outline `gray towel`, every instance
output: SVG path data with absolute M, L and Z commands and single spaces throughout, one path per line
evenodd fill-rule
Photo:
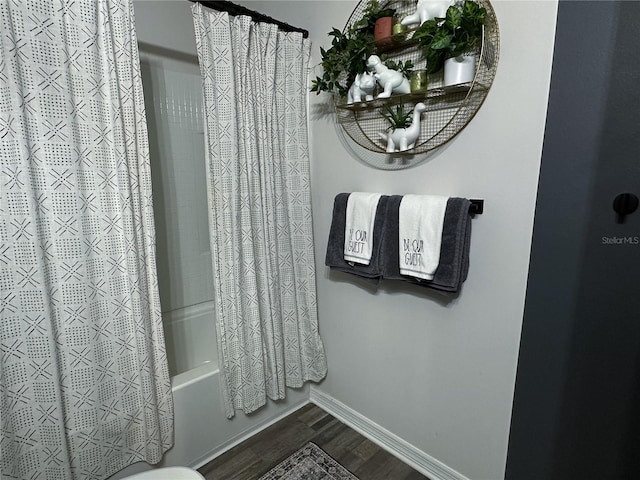
M 469 265 L 469 252 L 471 229 L 471 217 L 469 213 L 470 202 L 468 199 L 453 197 L 449 199 L 446 207 L 442 237 L 441 255 L 438 267 L 435 272 L 433 280 L 427 281 L 400 274 L 399 265 L 398 214 L 402 196 L 395 195 L 388 198 L 386 213 L 383 252 L 384 261 L 382 274 L 383 278 L 401 280 L 441 291 L 455 293 L 459 292 L 462 284 L 467 277 Z
M 373 281 L 377 283 L 382 274 L 381 247 L 383 243 L 384 223 L 388 197 L 384 195 L 380 198 L 376 212 L 373 231 L 373 247 L 371 260 L 368 266 L 344 261 L 345 222 L 346 218 L 346 209 L 349 193 L 340 193 L 335 197 L 332 221 L 330 229 L 325 262 L 331 269 L 353 274 Z

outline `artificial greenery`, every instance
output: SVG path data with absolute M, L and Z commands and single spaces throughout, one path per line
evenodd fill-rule
M 331 47 L 327 50 L 320 48 L 322 60 L 321 64 L 323 71 L 322 77 L 318 77 L 313 81 L 311 90 L 319 93 L 323 91 L 331 92 L 335 91 L 341 96 L 346 96 L 349 87 L 358 73 L 364 73 L 366 69 L 366 58 L 373 54 L 375 45 L 373 34 L 351 27 L 344 33 L 335 28 L 328 34 L 333 37 Z
M 382 5 L 378 0 L 370 0 L 363 12 L 363 17 L 343 32 L 335 28 L 327 35 L 333 37 L 330 49 L 320 49 L 322 59 L 321 64 L 324 74 L 313 81 L 311 91 L 319 93 L 323 91 L 330 92 L 336 92 L 341 96 L 346 96 L 349 87 L 355 79 L 356 75 L 366 71 L 366 59 L 375 52 L 374 32 L 376 19 L 395 15 L 395 10 L 387 7 L 386 3 Z
M 393 110 L 390 106 L 385 106 L 382 113 L 385 119 L 389 122 L 390 126 L 389 125 L 388 130 L 394 130 L 402 128 L 407 128 L 412 124 L 411 120 L 413 112 L 413 109 L 406 111 L 403 104 L 399 104 Z
M 445 18 L 437 18 L 426 21 L 414 32 L 413 38 L 418 40 L 423 48 L 427 62 L 427 73 L 435 73 L 441 69 L 445 59 L 459 56 L 464 53 L 477 51 L 482 42 L 483 28 L 487 13 L 486 8 L 471 0 L 466 0 L 463 2 L 454 4 L 448 8 Z
M 384 65 L 391 69 L 396 70 L 402 73 L 405 77 L 409 78 L 413 70 L 414 66 L 413 62 L 411 60 L 405 61 L 400 61 L 396 62 L 390 59 L 387 59 L 384 55 L 380 58 L 383 61 Z

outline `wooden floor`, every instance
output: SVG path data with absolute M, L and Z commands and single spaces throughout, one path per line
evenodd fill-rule
M 310 441 L 312 441 L 362 480 L 423 480 L 427 478 L 382 449 L 375 444 L 313 404 L 309 404 L 243 442 L 199 469 L 207 480 L 255 480 Z

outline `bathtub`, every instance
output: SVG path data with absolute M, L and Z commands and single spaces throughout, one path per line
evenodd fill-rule
M 194 369 L 199 371 L 201 366 L 208 365 L 209 367 L 200 370 L 216 370 L 218 361 L 215 328 L 215 307 L 213 301 L 208 301 L 162 313 L 170 375 L 174 378 Z M 185 375 L 185 382 L 194 375 Z M 180 380 L 177 384 L 183 384 Z
M 308 386 L 298 389 L 288 389 L 287 398 L 282 401 L 268 401 L 264 407 L 249 415 L 245 415 L 239 410 L 231 420 L 226 419 L 220 383 L 220 373 L 216 359 L 215 342 L 211 345 L 206 341 L 197 341 L 189 346 L 188 351 L 180 354 L 170 362 L 170 368 L 178 369 L 189 366 L 189 362 L 201 362 L 172 377 L 172 386 L 175 416 L 175 427 L 174 447 L 167 452 L 158 466 L 184 466 L 198 468 L 249 437 L 305 405 L 309 402 Z M 169 318 L 164 318 L 166 335 L 172 335 L 172 340 L 167 340 L 167 349 L 171 355 L 171 348 L 177 348 L 176 339 L 189 340 L 202 328 L 201 334 L 209 331 L 209 326 L 202 323 L 203 318 L 213 313 L 212 301 L 210 305 L 200 305 L 190 312 L 180 312 Z M 151 469 L 148 464 L 142 462 L 132 465 L 112 476 L 109 480 L 116 480 Z M 207 352 L 194 351 L 196 347 L 203 348 L 207 346 Z M 215 327 L 211 316 L 211 329 Z M 211 349 L 215 352 L 211 360 Z

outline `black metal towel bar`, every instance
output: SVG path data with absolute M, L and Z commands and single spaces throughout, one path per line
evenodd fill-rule
M 469 213 L 472 214 L 482 214 L 483 212 L 484 204 L 484 200 L 478 199 L 470 199 L 471 204 L 469 209 Z
M 289 32 L 297 32 L 302 33 L 303 38 L 308 38 L 309 34 L 308 30 L 296 27 L 263 14 L 240 5 L 235 4 L 229 1 L 217 0 L 213 1 L 203 0 L 188 0 L 194 3 L 199 3 L 206 7 L 219 11 L 229 12 L 228 13 L 233 16 L 240 15 L 250 16 L 254 21 L 273 24 L 277 25 L 282 31 Z

